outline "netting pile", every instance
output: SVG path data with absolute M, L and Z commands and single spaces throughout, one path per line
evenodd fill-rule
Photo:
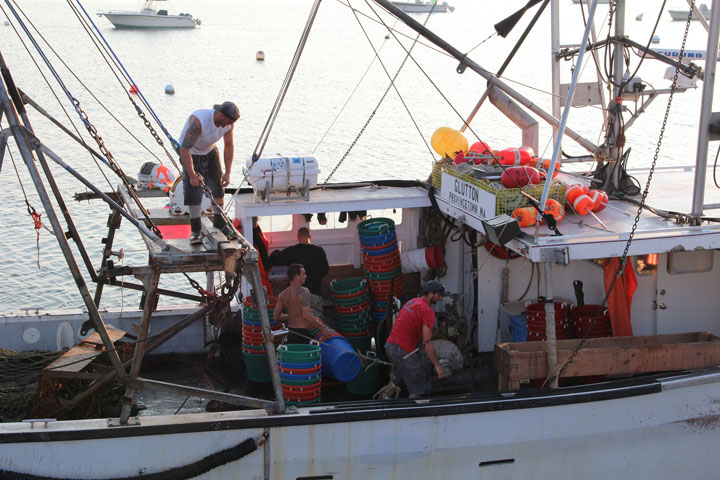
M 29 351 L 19 352 L 0 348 L 0 422 L 9 422 L 20 421 L 25 418 L 27 413 L 30 409 L 37 389 L 38 379 L 42 369 L 61 356 L 63 352 L 45 351 Z

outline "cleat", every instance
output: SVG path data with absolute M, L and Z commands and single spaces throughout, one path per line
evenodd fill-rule
M 193 231 L 189 237 L 189 241 L 190 245 L 194 245 L 201 244 L 202 242 L 202 236 L 201 232 L 195 232 Z

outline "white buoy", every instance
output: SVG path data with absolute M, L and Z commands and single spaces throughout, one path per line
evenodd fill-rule
M 4 26 L 9 26 L 10 24 L 8 20 L 5 20 L 4 22 Z
M 256 53 L 256 60 L 259 61 L 264 61 L 265 59 L 265 55 L 263 51 L 261 50 Z
M 173 86 L 171 85 L 166 85 L 165 88 L 165 93 L 168 94 L 174 94 L 175 92 L 175 90 Z
M 651 39 L 652 44 L 658 44 L 660 41 L 660 37 L 657 35 L 653 35 L 652 40 Z

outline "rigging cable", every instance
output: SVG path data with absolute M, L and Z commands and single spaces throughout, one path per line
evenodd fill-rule
M 391 76 L 384 64 L 380 58 L 378 52 L 373 45 L 368 34 L 357 15 L 357 10 L 351 7 L 354 16 L 380 64 L 383 70 L 390 80 L 390 83 L 383 94 L 367 120 L 346 151 L 325 180 L 323 186 L 327 185 L 329 181 L 350 153 L 372 120 L 391 89 L 395 90 L 400 100 L 421 137 L 432 157 L 432 151 L 429 146 L 408 108 L 396 86 L 395 81 L 402 70 L 408 58 L 412 58 L 410 53 L 414 47 L 420 35 L 418 34 L 415 39 L 409 50 L 406 50 L 406 55 L 397 70 L 394 76 Z M 389 27 L 381 20 L 386 29 Z M 429 18 L 430 12 L 426 18 L 425 23 Z M 373 11 L 378 17 L 377 12 Z M 366 4 L 370 5 L 366 0 Z
M 13 14 L 21 27 L 53 75 L 67 97 L 73 105 L 76 112 L 80 117 L 87 130 L 96 142 L 100 150 L 106 158 L 104 162 L 120 178 L 128 193 L 132 197 L 151 229 L 158 237 L 162 238 L 162 233 L 152 221 L 149 213 L 137 196 L 135 189 L 131 184 L 128 178 L 105 145 L 102 137 L 98 135 L 96 127 L 91 123 L 87 114 L 80 106 L 79 100 L 74 97 L 60 77 L 58 73 L 24 22 L 11 4 L 11 0 L 6 0 L 6 4 Z M 18 10 L 22 11 L 18 6 Z
M 115 53 L 90 16 L 81 2 L 77 0 L 79 6 L 87 18 L 87 20 L 114 59 L 117 65 L 124 73 L 131 85 L 135 87 L 142 102 L 148 109 L 153 118 L 170 141 L 175 153 L 179 153 L 180 144 L 169 132 L 135 83 L 131 76 Z M 133 104 L 138 114 L 144 121 L 147 128 L 148 128 L 158 144 L 163 148 L 177 170 L 180 171 L 173 157 L 169 153 L 153 128 L 145 118 L 145 114 L 140 109 L 133 100 Z M 70 0 L 66 0 L 73 10 L 76 11 Z
M 59 106 L 77 134 L 77 136 L 85 147 L 89 149 L 89 148 L 80 137 L 81 137 L 80 131 L 75 124 L 64 105 L 56 93 L 44 72 L 42 70 L 14 24 L 10 21 L 10 25 L 13 29 L 21 44 L 22 44 L 36 68 L 48 87 L 49 90 L 55 98 Z M 91 151 L 91 156 L 100 173 L 104 178 L 110 189 L 114 189 L 104 170 L 100 166 L 97 159 L 103 160 L 98 154 L 98 158 L 94 158 Z M 6 18 L 10 19 L 10 17 L 0 3 L 0 11 L 2 11 Z
M 269 116 L 267 121 L 264 127 L 252 156 L 252 163 L 254 164 L 259 159 L 266 144 L 276 119 L 295 72 L 316 16 L 321 0 L 315 0 L 309 16 L 287 73 Z

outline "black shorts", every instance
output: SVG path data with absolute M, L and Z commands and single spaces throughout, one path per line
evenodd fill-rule
M 211 191 L 214 198 L 224 198 L 224 191 L 220 184 L 222 173 L 218 150 L 215 146 L 207 155 L 192 155 L 193 167 L 196 173 L 202 176 L 205 184 Z M 197 205 L 201 204 L 203 195 L 201 188 L 191 186 L 187 172 L 183 170 L 183 181 L 184 201 L 186 205 Z
M 298 328 L 290 327 L 289 332 L 287 338 L 287 344 L 308 344 L 311 340 L 313 338 L 310 329 L 302 328 Z

